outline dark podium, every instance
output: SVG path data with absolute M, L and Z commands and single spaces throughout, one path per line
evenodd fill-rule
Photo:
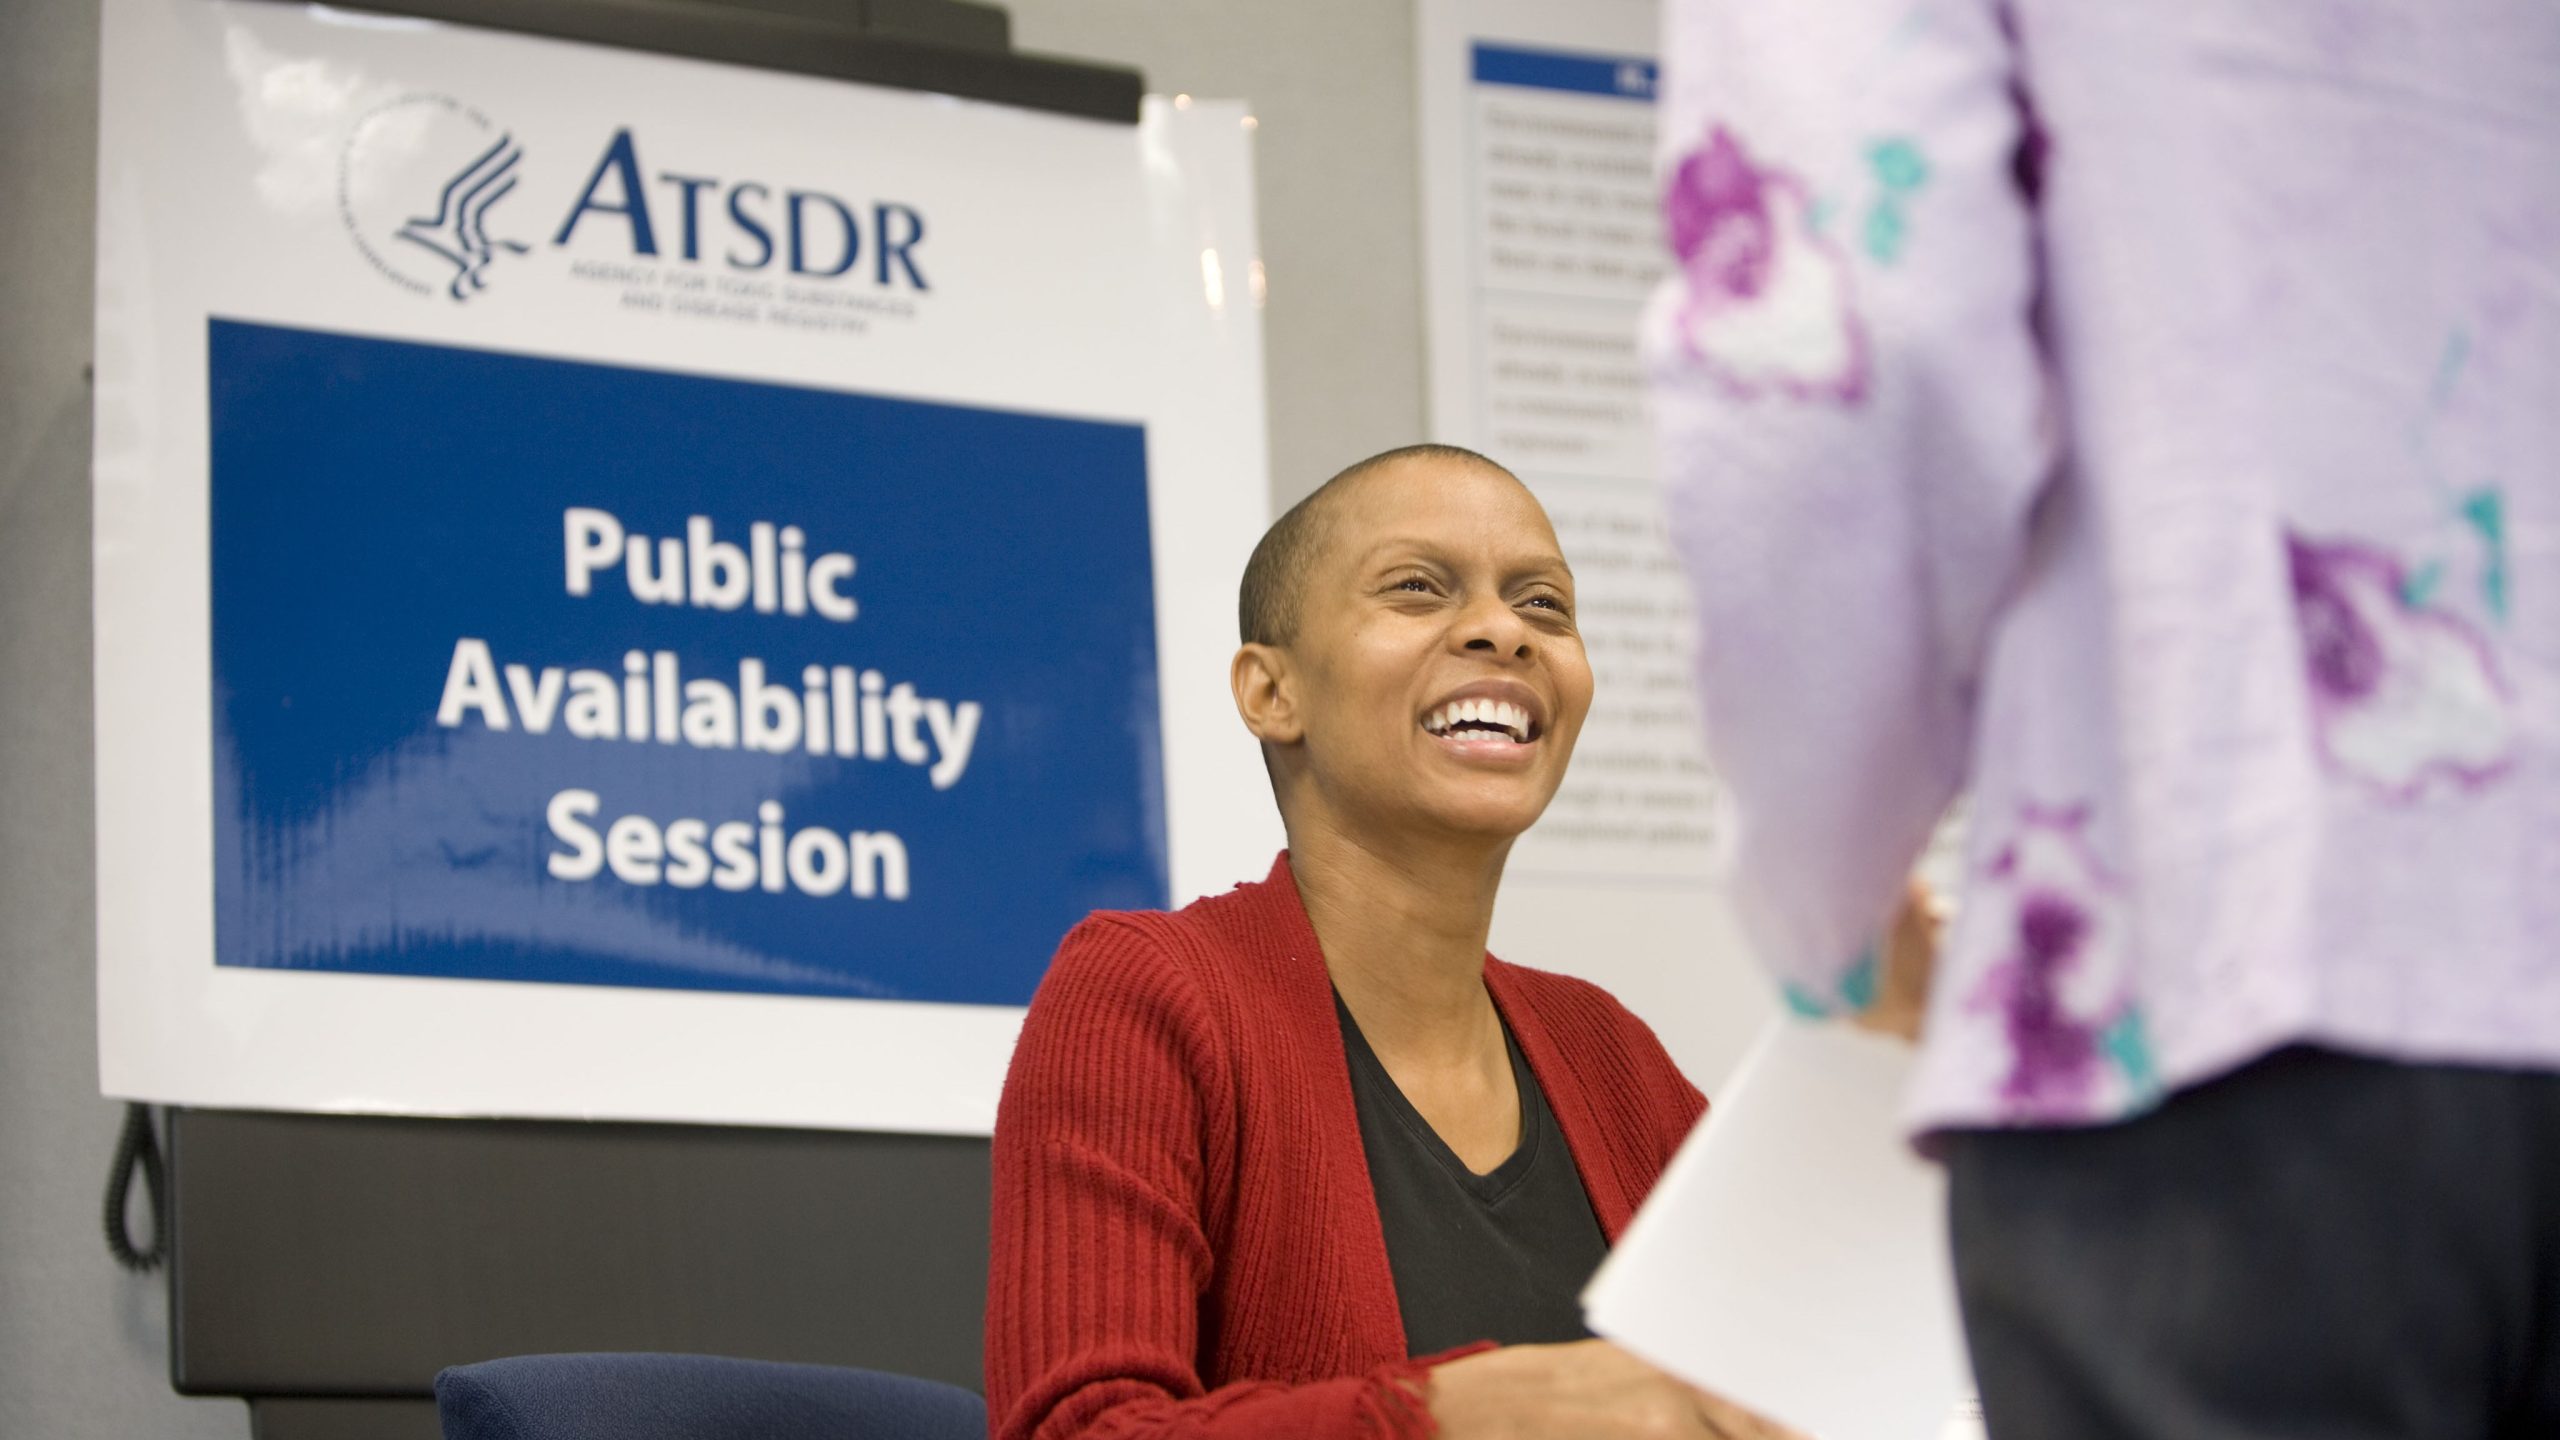
M 172 1381 L 185 1394 L 246 1396 L 258 1440 L 394 1440 L 437 1435 L 429 1383 L 442 1366 L 518 1354 L 602 1350 L 675 1351 L 869 1367 L 978 1387 L 988 1238 L 988 1147 L 983 1139 L 718 1127 L 328 1117 L 179 1110 L 168 1115 Z

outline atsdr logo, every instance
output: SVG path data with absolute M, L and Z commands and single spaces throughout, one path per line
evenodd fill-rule
M 527 244 L 492 233 L 492 213 L 517 186 L 524 149 L 480 111 L 446 95 L 408 95 L 368 112 L 353 128 L 340 161 L 340 210 L 344 225 L 375 270 L 417 294 L 468 301 L 488 286 L 490 268 L 501 256 L 525 254 Z

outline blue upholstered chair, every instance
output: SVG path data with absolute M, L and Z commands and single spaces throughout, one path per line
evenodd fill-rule
M 974 1393 L 944 1383 L 851 1368 L 668 1354 L 562 1354 L 516 1357 L 450 1368 L 437 1375 L 434 1385 L 444 1440 L 986 1440 L 985 1403 Z

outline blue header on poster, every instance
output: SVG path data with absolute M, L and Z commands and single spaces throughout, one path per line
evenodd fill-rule
M 1144 434 L 1138 427 L 214 321 L 209 330 L 217 963 L 238 966 L 993 1004 L 1026 1003 L 1058 938 L 1092 908 L 1162 906 L 1169 901 Z
M 1473 48 L 1473 78 L 1476 83 L 1525 87 L 1649 102 L 1656 98 L 1658 78 L 1657 62 L 1639 57 L 1603 55 L 1477 43 Z

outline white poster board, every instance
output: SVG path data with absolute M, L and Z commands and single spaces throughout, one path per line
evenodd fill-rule
M 1028 993 L 1065 926 L 1093 906 L 1176 904 L 1261 873 L 1280 841 L 1261 771 L 1225 693 L 1227 595 L 1268 515 L 1247 123 L 1240 105 L 1152 103 L 1136 127 L 337 10 L 224 0 L 112 0 L 105 6 L 99 225 L 95 574 L 101 1087 L 111 1095 L 208 1106 L 725 1122 L 985 1133 Z
M 1580 614 L 1599 689 L 1570 772 L 1553 806 L 1513 851 L 1493 939 L 1497 954 L 1600 982 L 1651 1024 L 1690 1077 L 1712 1094 L 1774 1009 L 1772 988 L 1752 964 L 1732 913 L 1714 889 L 1722 836 L 1717 786 L 1703 758 L 1689 659 L 1692 633 L 1687 593 L 1660 519 L 1645 376 L 1636 351 L 1637 313 L 1664 265 L 1653 176 L 1657 9 L 1652 0 L 1421 0 L 1419 42 L 1425 266 L 1433 439 L 1477 449 L 1512 469 L 1542 498 L 1575 571 Z

